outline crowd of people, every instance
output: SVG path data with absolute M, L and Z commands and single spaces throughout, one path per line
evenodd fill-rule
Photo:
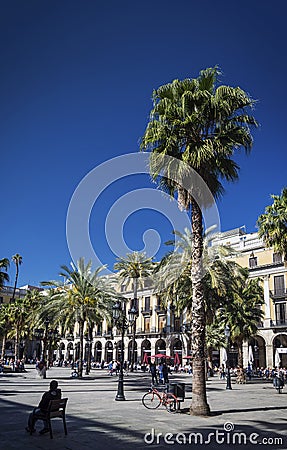
M 5 368 L 6 368 L 12 371 L 13 372 L 21 372 L 25 371 L 25 368 L 24 359 L 19 359 L 15 360 L 15 358 L 11 357 L 7 357 L 0 359 L 0 373 L 4 372 Z

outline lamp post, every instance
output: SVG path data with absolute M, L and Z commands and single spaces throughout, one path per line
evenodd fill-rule
M 132 337 L 131 356 L 131 372 L 135 371 L 134 370 L 135 356 L 135 342 L 136 324 L 136 320 L 138 316 L 138 311 L 134 305 L 137 304 L 137 299 L 134 299 L 133 305 L 129 311 L 129 315 L 132 314 L 134 318 L 133 320 L 132 327 Z
M 53 361 L 53 354 L 54 348 L 57 344 L 57 342 L 61 339 L 61 335 L 59 333 L 57 328 L 53 329 L 49 329 L 47 332 L 47 336 L 49 344 L 48 349 L 48 355 L 47 368 L 49 368 L 49 367 Z
M 124 379 L 123 375 L 124 355 L 124 340 L 125 330 L 127 330 L 129 326 L 133 326 L 136 318 L 136 312 L 135 308 L 131 308 L 128 312 L 128 319 L 125 311 L 125 303 L 123 302 L 117 301 L 113 308 L 113 316 L 114 322 L 117 327 L 121 329 L 121 348 L 120 367 L 118 383 L 118 388 L 117 393 L 115 399 L 117 401 L 125 401 L 124 390 Z
M 229 353 L 230 337 L 230 329 L 228 325 L 226 325 L 224 331 L 225 336 L 226 340 L 227 362 L 226 360 L 227 368 L 227 378 L 226 389 L 231 390 L 232 388 L 231 384 L 230 367 L 230 357 Z
M 41 352 L 42 354 L 41 347 L 41 342 L 43 338 L 44 334 L 44 329 L 40 328 L 41 329 L 34 329 L 34 331 L 33 333 L 36 339 L 40 341 L 39 344 L 39 348 L 36 349 L 36 354 L 37 358 L 41 358 Z
M 92 339 L 91 341 L 89 332 L 85 335 L 86 345 L 86 357 L 87 355 L 86 367 L 85 374 L 88 375 L 89 375 L 90 371 L 91 361 L 91 345 Z
M 43 360 L 46 361 L 47 353 L 48 334 L 48 329 L 50 321 L 48 317 L 45 320 L 45 334 L 43 338 Z

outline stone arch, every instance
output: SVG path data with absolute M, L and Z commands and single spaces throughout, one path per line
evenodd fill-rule
M 182 341 L 178 338 L 176 338 L 171 342 L 170 349 L 170 354 L 172 358 L 175 358 L 176 352 L 179 358 L 180 364 L 182 364 L 182 351 L 183 345 Z
M 157 354 L 161 353 L 166 354 L 166 344 L 165 340 L 161 338 L 162 339 L 157 340 L 155 344 L 155 354 Z
M 111 341 L 107 341 L 105 345 L 105 361 L 108 363 L 112 361 L 113 359 L 113 343 Z
M 149 358 L 151 355 L 151 343 L 148 339 L 144 339 L 141 344 L 141 361 L 143 361 L 145 356 L 145 353 Z
M 287 352 L 287 334 L 285 333 L 279 333 L 274 336 L 272 344 L 273 344 L 273 364 L 274 368 L 276 366 L 275 361 L 275 354 L 277 349 L 279 354 L 280 360 L 280 367 L 283 368 L 283 367 L 287 368 L 287 353 L 284 352 Z
M 66 347 L 65 346 L 64 342 L 61 342 L 59 345 L 59 354 L 60 360 L 64 359 L 66 357 L 65 352 Z
M 262 367 L 265 368 L 266 366 L 266 344 L 265 339 L 261 336 L 259 335 L 254 336 L 256 337 L 251 338 L 249 342 L 249 346 L 251 346 L 251 348 L 253 356 L 253 367 L 255 370 Z
M 132 360 L 132 340 L 130 340 L 128 346 L 128 361 L 131 362 Z M 138 358 L 137 343 L 135 340 L 134 345 L 134 363 L 136 364 L 138 360 Z
M 99 362 L 99 364 L 102 360 L 102 343 L 99 341 L 97 341 L 94 346 L 94 356 L 95 362 Z

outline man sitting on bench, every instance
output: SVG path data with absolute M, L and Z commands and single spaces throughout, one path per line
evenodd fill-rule
M 58 383 L 55 379 L 50 382 L 50 390 L 44 393 L 38 407 L 34 408 L 32 412 L 30 413 L 28 421 L 28 425 L 25 430 L 30 433 L 31 431 L 34 432 L 36 431 L 35 424 L 37 420 L 43 420 L 44 428 L 40 432 L 41 435 L 49 432 L 48 424 L 44 417 L 47 411 L 49 404 L 50 400 L 61 399 L 61 389 L 58 388 Z

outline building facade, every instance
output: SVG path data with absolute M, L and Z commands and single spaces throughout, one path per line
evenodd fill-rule
M 238 253 L 237 262 L 244 267 L 248 267 L 250 277 L 260 277 L 264 291 L 264 320 L 259 324 L 256 336 L 249 341 L 244 343 L 243 352 L 245 366 L 250 362 L 256 367 L 274 367 L 280 358 L 280 367 L 287 367 L 287 268 L 281 256 L 272 250 L 266 248 L 257 233 L 246 233 L 243 227 L 221 233 L 214 241 L 212 245 L 220 244 L 234 248 Z M 162 307 L 158 296 L 154 294 L 152 286 L 146 281 L 145 285 L 138 288 L 138 298 L 134 300 L 132 287 L 121 285 L 121 294 L 127 299 L 126 312 L 134 305 L 138 312 L 135 327 L 134 361 L 140 363 L 146 360 L 146 356 L 153 356 L 158 354 L 165 355 L 173 362 L 175 357 L 183 366 L 191 356 L 189 325 L 190 320 L 184 312 L 178 317 L 171 306 Z M 100 325 L 95 326 L 92 335 L 92 342 L 86 341 L 85 357 L 90 348 L 94 360 L 99 363 L 120 359 L 122 346 L 121 337 L 121 331 L 104 320 Z M 79 359 L 79 338 L 77 326 L 73 332 L 61 339 L 58 350 L 54 352 L 54 358 L 69 359 Z M 126 332 L 124 338 L 124 360 L 132 361 L 133 331 L 131 327 Z M 5 287 L 0 294 L 0 303 L 7 303 L 12 296 L 13 288 Z M 230 365 L 236 367 L 238 352 L 235 343 L 231 343 L 230 352 Z M 213 363 L 217 365 L 221 364 L 223 358 L 219 351 L 213 350 Z M 27 291 L 27 287 L 17 290 L 17 297 L 24 296 Z M 7 351 L 12 353 L 12 342 L 7 342 Z
M 276 367 L 276 354 L 279 355 L 281 367 L 287 367 L 287 292 L 286 288 L 287 282 L 287 268 L 281 255 L 265 247 L 262 239 L 259 239 L 257 233 L 246 233 L 243 227 L 220 234 L 222 235 L 213 243 L 215 244 L 220 243 L 233 248 L 238 251 L 237 261 L 240 265 L 249 269 L 249 278 L 260 277 L 264 291 L 264 320 L 260 323 L 256 337 L 245 343 L 243 350 L 244 354 L 244 365 L 247 365 L 252 358 L 254 367 Z M 236 360 L 236 355 L 233 355 L 233 359 Z M 231 351 L 231 362 L 232 360 L 232 349 Z M 236 353 L 236 347 L 233 352 Z

